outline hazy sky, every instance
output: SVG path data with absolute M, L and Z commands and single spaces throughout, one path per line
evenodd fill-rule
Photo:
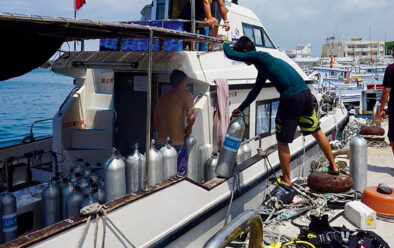
M 239 0 L 239 4 L 252 9 L 258 16 L 276 44 L 282 49 L 293 50 L 298 42 L 312 42 L 313 55 L 320 56 L 321 46 L 325 41 L 326 37 L 335 33 L 343 33 L 346 41 L 353 37 L 369 38 L 390 41 L 394 40 L 394 0 L 389 0 Z M 78 11 L 78 18 L 106 21 L 139 20 L 140 16 L 140 11 L 144 5 L 149 4 L 150 0 L 86 0 L 87 4 Z M 45 16 L 54 16 L 73 17 L 73 0 L 0 0 L 0 12 L 8 12 L 22 14 L 37 14 Z

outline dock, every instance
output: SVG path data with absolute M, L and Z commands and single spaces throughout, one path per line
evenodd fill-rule
M 368 155 L 367 159 L 368 163 L 367 186 L 376 186 L 380 183 L 386 183 L 389 187 L 394 188 L 394 155 L 390 146 L 388 145 L 383 147 L 368 147 Z M 386 219 L 384 220 L 378 217 L 377 220 L 375 229 L 364 229 L 366 230 L 374 232 L 383 238 L 390 246 L 394 246 L 394 219 Z M 343 209 L 336 209 L 334 210 L 330 210 L 324 213 L 328 215 L 328 219 L 331 227 L 339 227 L 344 226 L 351 230 L 359 229 L 345 217 Z M 294 225 L 289 221 L 285 221 L 275 228 L 283 235 L 285 234 L 291 237 L 297 237 L 300 233 L 300 229 Z M 297 219 L 296 223 L 301 225 L 308 226 L 310 221 L 307 216 L 303 216 Z M 349 160 L 346 155 L 340 155 L 336 157 L 336 161 L 345 161 L 349 167 Z M 389 144 L 387 137 L 387 121 L 381 125 L 386 130 L 385 139 L 386 143 Z M 334 220 L 331 223 L 330 220 Z

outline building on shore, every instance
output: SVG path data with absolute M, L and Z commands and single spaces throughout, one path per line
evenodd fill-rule
M 357 57 L 361 59 L 368 59 L 372 57 L 383 56 L 384 56 L 385 46 L 385 42 L 380 40 L 364 40 L 361 38 L 353 38 L 349 41 L 345 41 L 345 57 Z
M 291 58 L 307 58 L 312 57 L 312 44 L 310 43 L 298 43 L 296 49 L 290 50 L 286 50 L 285 53 Z
M 333 57 L 344 57 L 344 35 L 342 34 L 335 34 L 326 38 L 326 42 L 324 45 L 323 43 L 321 57 L 325 58 L 326 57 L 330 57 L 332 53 Z

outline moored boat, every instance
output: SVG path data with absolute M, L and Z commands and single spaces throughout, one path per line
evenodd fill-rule
M 169 75 L 173 69 L 180 69 L 188 75 L 187 82 L 188 90 L 195 98 L 194 109 L 197 118 L 192 131 L 198 146 L 210 145 L 214 151 L 218 151 L 218 138 L 213 126 L 217 93 L 216 79 L 224 79 L 228 82 L 230 111 L 238 107 L 254 84 L 257 73 L 256 69 L 230 60 L 225 57 L 222 50 L 208 51 L 185 51 L 178 43 L 164 42 L 157 46 L 153 45 L 160 40 L 168 41 L 218 42 L 217 39 L 175 30 L 140 25 L 132 23 L 112 24 L 29 17 L 11 20 L 0 16 L 0 24 L 5 23 L 45 31 L 43 27 L 49 25 L 56 31 L 64 31 L 66 39 L 102 38 L 111 43 L 114 37 L 124 38 L 120 44 L 132 44 L 142 37 L 148 46 L 141 51 L 133 48 L 117 51 L 117 44 L 115 51 L 77 52 L 65 52 L 52 65 L 52 70 L 74 77 L 75 87 L 60 107 L 53 119 L 53 138 L 0 149 L 0 160 L 18 156 L 23 160 L 29 160 L 24 155 L 39 150 L 50 151 L 44 161 L 49 164 L 53 160 L 60 165 L 45 170 L 36 165 L 32 166 L 34 173 L 30 181 L 45 182 L 48 176 L 69 172 L 72 167 L 77 169 L 75 158 L 80 158 L 94 165 L 105 162 L 111 155 L 112 148 L 116 147 L 124 158 L 132 152 L 130 146 L 138 142 L 141 153 L 146 152 L 153 130 L 149 129 L 151 109 L 161 95 L 169 90 Z M 251 158 L 238 162 L 237 169 L 238 173 L 226 180 L 218 178 L 206 180 L 201 175 L 197 181 L 186 177 L 173 177 L 106 203 L 106 214 L 135 247 L 161 247 L 165 246 L 200 247 L 225 224 L 228 208 L 231 218 L 235 217 L 245 209 L 257 207 L 262 201 L 266 192 L 267 177 L 280 169 L 276 145 L 274 122 L 280 94 L 268 83 L 253 103 L 244 111 L 245 133 L 243 138 L 251 147 Z M 219 34 L 233 41 L 243 35 L 249 36 L 260 51 L 264 51 L 289 63 L 302 77 L 312 90 L 312 82 L 293 61 L 277 49 L 257 16 L 250 10 L 236 4 L 225 1 L 233 31 L 227 33 L 222 30 Z M 34 222 L 34 226 L 18 233 L 20 237 L 5 246 L 69 247 L 71 242 L 78 243 L 88 217 L 76 215 L 41 229 L 41 223 Z M 316 141 L 310 136 L 304 137 L 299 134 L 290 147 L 292 159 L 292 175 L 303 176 L 311 159 L 320 155 Z M 322 129 L 331 140 L 346 120 L 347 112 L 341 101 L 333 102 L 330 110 L 320 120 Z M 114 231 L 106 230 L 105 243 L 113 247 L 126 246 L 127 241 Z M 39 208 L 33 208 L 26 204 L 32 217 L 29 221 L 41 218 Z M 94 229 L 90 228 L 83 242 L 92 243 Z M 178 20 L 151 20 L 160 24 L 172 23 L 183 24 Z M 322 98 L 322 93 L 313 91 L 317 108 Z M 58 33 L 50 30 L 44 35 L 57 37 Z M 18 217 L 27 211 L 18 208 Z M 206 163 L 201 160 L 197 166 L 204 167 Z M 99 237 L 104 235 L 100 226 Z M 34 203 L 40 204 L 39 196 Z M 91 220 L 91 226 L 98 220 Z

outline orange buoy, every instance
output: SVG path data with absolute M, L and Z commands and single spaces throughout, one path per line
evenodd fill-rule
M 387 194 L 379 193 L 377 190 L 377 186 L 370 186 L 366 188 L 365 188 L 361 201 L 368 206 L 374 210 L 379 215 L 387 217 L 394 217 L 394 188 L 392 193 L 391 194 Z

